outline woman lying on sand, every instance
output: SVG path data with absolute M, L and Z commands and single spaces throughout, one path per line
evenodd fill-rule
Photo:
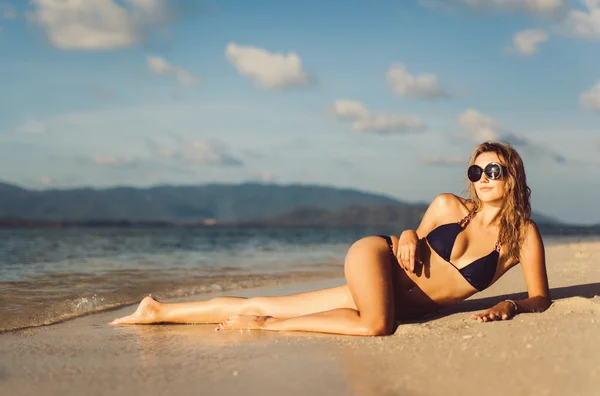
M 457 303 L 488 287 L 515 265 L 521 264 L 528 291 L 528 298 L 520 301 L 505 300 L 472 318 L 484 322 L 509 319 L 519 312 L 542 312 L 551 305 L 545 264 L 544 247 L 537 227 L 531 219 L 530 190 L 527 185 L 523 162 L 518 153 L 508 145 L 489 142 L 477 146 L 472 153 L 468 172 L 470 200 L 450 194 L 440 194 L 430 204 L 417 230 L 406 230 L 399 236 L 371 236 L 360 239 L 350 247 L 345 260 L 345 277 L 348 285 L 287 296 L 243 298 L 233 297 L 220 297 L 205 301 L 167 304 L 145 297 L 134 314 L 114 320 L 112 324 L 186 323 L 219 323 L 217 330 L 238 329 L 257 329 L 275 331 L 305 331 L 368 336 L 380 336 L 394 333 L 397 320 L 412 319 Z

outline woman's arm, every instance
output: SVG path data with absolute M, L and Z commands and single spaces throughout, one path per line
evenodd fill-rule
M 532 221 L 529 222 L 525 240 L 521 250 L 520 261 L 528 292 L 528 299 L 515 301 L 517 308 L 517 312 L 542 312 L 549 308 L 552 302 L 550 298 L 549 288 L 546 267 L 544 247 L 542 239 L 536 224 Z
M 520 261 L 524 276 L 528 292 L 528 298 L 522 300 L 504 301 L 500 303 L 480 314 L 473 315 L 474 319 L 484 322 L 503 319 L 509 319 L 517 313 L 530 312 L 542 312 L 549 308 L 552 303 L 550 298 L 549 287 L 546 268 L 544 246 L 538 229 L 534 222 L 530 220 L 525 240 L 521 248 Z
M 425 238 L 428 233 L 435 228 L 439 220 L 440 215 L 447 214 L 449 210 L 452 206 L 456 207 L 461 204 L 459 198 L 449 193 L 445 193 L 437 196 L 428 207 L 422 218 L 417 230 L 406 230 L 399 236 L 399 240 L 394 253 L 401 267 L 411 273 L 415 271 L 415 263 L 420 262 L 419 245 L 419 240 Z
M 418 227 L 415 231 L 419 239 L 425 238 L 429 232 L 433 230 L 438 225 L 440 216 L 443 216 L 453 212 L 450 211 L 457 208 L 462 204 L 458 197 L 449 193 L 444 193 L 435 197 L 426 211 Z

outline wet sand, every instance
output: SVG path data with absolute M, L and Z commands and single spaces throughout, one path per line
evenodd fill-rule
M 595 395 L 600 394 L 600 242 L 584 242 L 547 247 L 548 268 L 554 304 L 543 314 L 521 314 L 509 321 L 486 323 L 474 322 L 469 316 L 506 298 L 524 298 L 525 285 L 519 267 L 512 270 L 489 289 L 454 307 L 417 323 L 402 323 L 392 337 L 364 338 L 302 333 L 277 333 L 240 331 L 214 332 L 214 325 L 167 325 L 112 327 L 106 324 L 114 318 L 133 312 L 133 307 L 91 315 L 55 325 L 0 334 L 0 393 L 8 395 L 72 395 L 76 394 L 121 395 L 139 394 L 216 395 L 226 394 L 265 395 L 285 394 L 354 395 Z M 247 296 L 289 293 L 340 284 L 342 279 L 287 286 L 245 290 L 234 294 Z

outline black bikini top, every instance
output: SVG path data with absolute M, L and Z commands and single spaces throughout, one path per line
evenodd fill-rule
M 497 241 L 492 252 L 486 256 L 479 258 L 468 265 L 460 269 L 450 262 L 451 253 L 458 234 L 468 225 L 473 215 L 470 213 L 457 223 L 451 223 L 438 226 L 427 235 L 427 240 L 432 249 L 442 258 L 459 271 L 464 278 L 468 282 L 480 292 L 489 286 L 495 276 L 501 244 Z

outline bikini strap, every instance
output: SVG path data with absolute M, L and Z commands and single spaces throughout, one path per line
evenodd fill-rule
M 470 212 L 460 220 L 458 224 L 464 229 L 469 223 L 473 216 L 473 212 Z M 500 253 L 501 248 L 501 244 L 499 240 L 495 243 L 494 247 L 494 251 Z
M 472 218 L 472 212 L 470 212 L 460 220 L 458 224 L 462 227 L 460 228 L 465 228 L 469 223 Z
M 494 246 L 494 251 L 498 252 L 499 253 L 500 253 L 501 247 L 501 243 L 498 241 L 497 241 Z

